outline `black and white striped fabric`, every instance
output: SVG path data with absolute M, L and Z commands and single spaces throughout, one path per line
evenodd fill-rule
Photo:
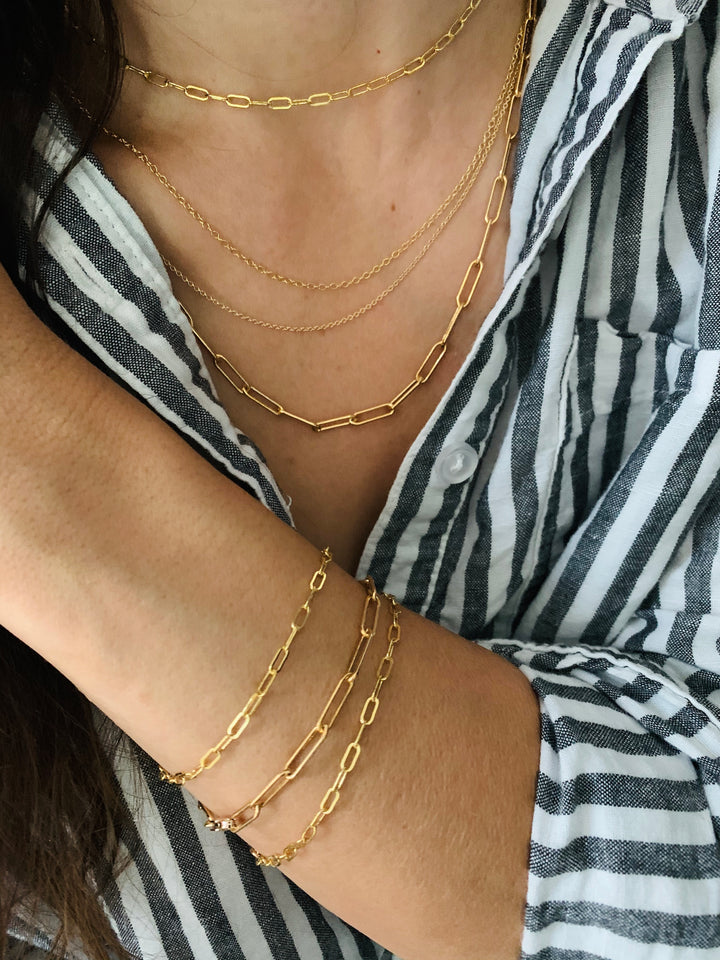
M 523 956 L 529 960 L 682 960 L 720 956 L 720 70 L 717 0 L 547 0 L 536 30 L 517 161 L 505 288 L 454 383 L 410 450 L 364 551 L 358 575 L 369 573 L 407 606 L 506 657 L 530 678 L 542 706 L 542 752 L 532 839 Z M 91 158 L 78 166 L 57 199 L 40 252 L 51 306 L 103 364 L 216 464 L 290 523 L 277 486 L 251 441 L 238 433 L 217 401 L 202 359 L 153 244 L 132 211 Z M 148 758 L 127 757 L 117 772 L 135 815 L 137 853 L 107 903 L 125 945 L 140 956 L 160 960 L 357 960 L 391 955 L 328 913 L 275 870 L 255 868 L 241 839 L 206 831 L 190 797 L 159 784 Z M 57 117 L 39 131 L 48 183 L 69 155 L 69 132 Z

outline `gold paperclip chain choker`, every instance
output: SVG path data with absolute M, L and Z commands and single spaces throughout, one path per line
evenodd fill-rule
M 450 45 L 462 31 L 467 22 L 483 0 L 470 0 L 467 6 L 444 33 L 425 51 L 389 73 L 336 92 L 313 93 L 305 97 L 275 96 L 264 99 L 257 99 L 245 94 L 232 93 L 226 94 L 214 94 L 204 87 L 193 84 L 181 84 L 155 71 L 140 68 L 126 60 L 124 65 L 126 71 L 139 75 L 148 83 L 159 88 L 178 91 L 190 99 L 199 102 L 216 101 L 235 109 L 247 109 L 253 107 L 262 107 L 274 110 L 286 110 L 299 106 L 324 106 L 337 101 L 358 97 L 384 88 L 406 76 L 416 73 Z

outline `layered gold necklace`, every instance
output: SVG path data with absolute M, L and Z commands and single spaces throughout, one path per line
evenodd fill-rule
M 266 278 L 292 287 L 316 291 L 337 291 L 361 284 L 378 275 L 397 260 L 438 224 L 420 251 L 391 283 L 370 300 L 355 310 L 336 319 L 312 325 L 290 325 L 264 320 L 238 310 L 211 294 L 164 256 L 164 262 L 169 271 L 205 300 L 237 319 L 271 330 L 300 334 L 326 331 L 343 325 L 366 314 L 390 295 L 410 274 L 426 255 L 459 210 L 475 184 L 494 143 L 514 94 L 516 73 L 520 55 L 519 36 L 515 44 L 512 61 L 491 115 L 490 121 L 472 158 L 460 179 L 440 205 L 410 236 L 379 261 L 352 277 L 334 281 L 314 281 L 291 277 L 263 264 L 231 242 L 197 210 L 150 157 L 129 140 L 106 129 L 107 134 L 127 149 L 147 168 L 184 210 L 231 255 Z
M 239 394 L 274 415 L 285 417 L 305 425 L 318 433 L 347 426 L 360 426 L 391 416 L 417 388 L 429 380 L 447 351 L 448 342 L 460 316 L 469 308 L 483 272 L 488 241 L 493 227 L 500 217 L 508 185 L 508 170 L 512 147 L 519 128 L 520 104 L 536 16 L 536 0 L 529 0 L 525 18 L 515 41 L 511 63 L 486 130 L 473 158 L 453 190 L 414 233 L 380 261 L 352 277 L 336 281 L 309 281 L 291 277 L 264 265 L 226 239 L 179 191 L 148 156 L 128 140 L 108 131 L 111 136 L 128 149 L 146 166 L 193 219 L 233 256 L 265 277 L 290 286 L 317 291 L 341 290 L 361 283 L 375 276 L 405 253 L 437 224 L 436 228 L 420 251 L 391 284 L 370 301 L 351 313 L 330 322 L 306 326 L 292 326 L 259 319 L 232 307 L 210 294 L 164 257 L 165 264 L 174 275 L 206 300 L 236 318 L 265 328 L 288 333 L 311 333 L 335 328 L 365 314 L 395 290 L 423 258 L 460 207 L 475 183 L 504 121 L 505 145 L 499 171 L 493 181 L 484 216 L 484 228 L 478 252 L 468 265 L 456 294 L 453 312 L 441 336 L 428 350 L 413 379 L 387 401 L 363 409 L 316 421 L 289 410 L 284 405 L 251 383 L 225 355 L 217 351 L 198 331 L 191 315 L 184 305 L 180 304 L 198 341 L 210 355 L 217 370 Z M 182 90 L 193 100 L 223 100 L 240 95 L 191 96 L 187 87 L 168 82 L 154 84 Z M 462 22 L 452 36 L 453 40 L 482 0 L 473 0 L 454 24 Z M 386 82 L 371 89 L 379 89 L 405 74 L 384 76 Z M 247 104 L 279 109 L 267 100 Z M 310 96 L 288 105 L 313 104 Z

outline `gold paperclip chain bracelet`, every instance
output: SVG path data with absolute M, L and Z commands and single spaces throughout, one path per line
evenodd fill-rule
M 194 779 L 217 764 L 225 750 L 242 736 L 251 718 L 257 710 L 286 661 L 292 644 L 296 636 L 305 626 L 309 618 L 313 599 L 324 587 L 327 577 L 326 569 L 332 561 L 332 554 L 327 546 L 321 553 L 321 564 L 310 580 L 308 596 L 294 617 L 285 643 L 278 649 L 270 663 L 262 680 L 243 708 L 232 721 L 220 741 L 203 755 L 195 768 L 186 772 L 171 773 L 161 766 L 159 768 L 161 781 L 177 785 L 181 785 Z
M 288 862 L 315 837 L 319 826 L 334 810 L 340 798 L 340 792 L 349 774 L 354 770 L 361 752 L 361 741 L 365 732 L 375 720 L 380 702 L 379 697 L 382 687 L 390 676 L 394 663 L 393 655 L 395 647 L 400 640 L 401 636 L 399 617 L 400 608 L 394 597 L 384 594 L 391 606 L 392 621 L 388 631 L 388 648 L 376 672 L 376 681 L 373 691 L 366 701 L 360 715 L 360 723 L 356 736 L 346 749 L 341 759 L 338 773 L 332 785 L 325 794 L 319 809 L 298 840 L 287 845 L 280 854 L 263 855 L 252 847 L 251 852 L 258 866 L 271 866 L 278 867 L 282 861 Z
M 337 683 L 316 723 L 290 757 L 281 771 L 251 800 L 245 803 L 227 818 L 219 818 L 200 802 L 199 807 L 207 815 L 205 826 L 214 831 L 224 830 L 238 833 L 257 819 L 264 807 L 297 777 L 325 739 L 352 690 L 370 644 L 376 633 L 380 604 L 380 600 L 371 577 L 363 581 L 367 593 L 363 608 L 359 640 L 344 674 Z

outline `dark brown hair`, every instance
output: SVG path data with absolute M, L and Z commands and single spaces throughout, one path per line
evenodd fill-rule
M 129 957 L 118 942 L 102 906 L 102 895 L 120 866 L 118 851 L 126 816 L 110 760 L 113 748 L 107 729 L 96 729 L 92 707 L 85 697 L 56 670 L 0 626 L 0 959 L 7 958 L 10 942 L 7 931 L 24 922 L 35 928 L 52 913 L 48 934 L 53 956 L 63 956 L 72 940 L 93 960 Z M 70 116 L 78 137 L 78 152 L 63 176 L 86 151 L 111 108 L 119 82 L 122 48 L 112 0 L 15 0 L 0 4 L 0 262 L 41 317 L 51 323 L 51 317 L 42 300 L 42 285 L 33 254 L 44 210 L 30 227 L 26 276 L 21 283 L 18 270 L 21 187 L 34 177 L 32 143 L 41 114 L 54 101 Z M 78 100 L 87 106 L 89 115 L 78 109 Z

